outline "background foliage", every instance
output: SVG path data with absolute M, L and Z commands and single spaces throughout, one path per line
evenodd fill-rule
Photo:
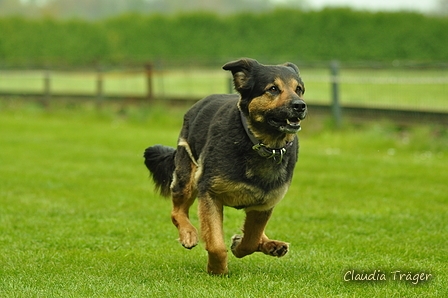
M 343 61 L 378 60 L 389 61 L 396 60 L 435 61 L 448 60 L 448 18 L 428 16 L 407 12 L 365 12 L 346 9 L 325 9 L 320 11 L 278 10 L 258 14 L 244 13 L 222 16 L 211 13 L 185 13 L 174 15 L 150 15 L 129 14 L 92 22 L 84 20 L 25 19 L 20 17 L 5 17 L 0 20 L 0 65 L 17 66 L 87 65 L 98 63 L 120 64 L 141 63 L 157 59 L 186 61 L 195 60 L 224 60 L 237 57 L 246 56 L 267 60 L 272 56 L 277 60 L 282 59 L 309 61 L 337 59 Z

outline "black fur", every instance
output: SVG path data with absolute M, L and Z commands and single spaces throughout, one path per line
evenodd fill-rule
M 277 160 L 262 157 L 252 149 L 253 145 L 243 128 L 238 107 L 239 95 L 212 95 L 196 103 L 186 114 L 183 127 L 180 136 L 186 140 L 190 146 L 195 159 L 199 159 L 199 155 L 203 155 L 203 172 L 201 178 L 197 183 L 199 193 L 203 193 L 214 189 L 215 176 L 231 181 L 245 183 L 266 192 L 277 188 L 291 180 L 295 163 L 297 159 L 298 141 L 296 136 L 292 147 L 287 151 L 281 164 L 277 164 Z M 248 168 L 253 175 L 247 176 Z
M 154 145 L 154 146 L 147 148 L 144 153 L 145 163 L 146 166 L 149 170 L 154 181 L 156 186 L 156 190 L 158 190 L 162 196 L 169 197 L 170 195 L 170 186 L 172 182 L 173 173 L 175 168 L 174 160 L 176 152 L 174 148 L 166 146 L 160 145 Z

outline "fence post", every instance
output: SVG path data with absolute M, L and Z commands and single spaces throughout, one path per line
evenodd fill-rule
M 153 89 L 153 65 L 152 63 L 148 63 L 146 64 L 145 65 L 145 71 L 147 86 L 147 96 L 148 102 L 152 102 L 154 98 Z
M 103 104 L 104 94 L 103 74 L 103 72 L 101 66 L 98 66 L 97 71 L 96 93 L 96 102 L 97 108 L 101 108 L 102 104 Z
M 231 76 L 230 79 L 229 77 L 227 81 L 228 83 L 228 92 L 229 94 L 233 94 L 234 92 L 234 86 L 233 79 Z
M 50 71 L 49 69 L 45 69 L 44 74 L 44 101 L 44 106 L 48 106 L 50 102 L 51 96 L 51 78 Z
M 340 128 L 341 126 L 342 118 L 342 114 L 339 97 L 339 70 L 340 66 L 338 61 L 332 61 L 331 66 L 331 72 L 332 94 L 332 105 L 331 103 L 333 117 L 336 128 Z

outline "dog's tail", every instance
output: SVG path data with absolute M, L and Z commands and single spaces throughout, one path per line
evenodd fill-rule
M 147 148 L 144 153 L 145 163 L 146 167 L 148 168 L 155 183 L 155 188 L 159 191 L 162 196 L 169 197 L 170 195 L 170 186 L 173 178 L 173 174 L 175 169 L 175 165 L 174 160 L 176 152 L 174 148 L 161 145 L 154 145 L 154 146 Z

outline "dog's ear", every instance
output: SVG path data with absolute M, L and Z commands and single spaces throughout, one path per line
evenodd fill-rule
M 294 64 L 290 62 L 287 62 L 284 64 L 283 65 L 292 69 L 293 69 L 296 74 L 300 75 L 299 68 Z
M 255 59 L 244 58 L 236 61 L 229 62 L 222 67 L 225 70 L 231 71 L 234 79 L 234 85 L 236 90 L 241 93 L 245 90 L 252 88 L 251 83 L 251 74 L 254 68 L 260 65 Z

